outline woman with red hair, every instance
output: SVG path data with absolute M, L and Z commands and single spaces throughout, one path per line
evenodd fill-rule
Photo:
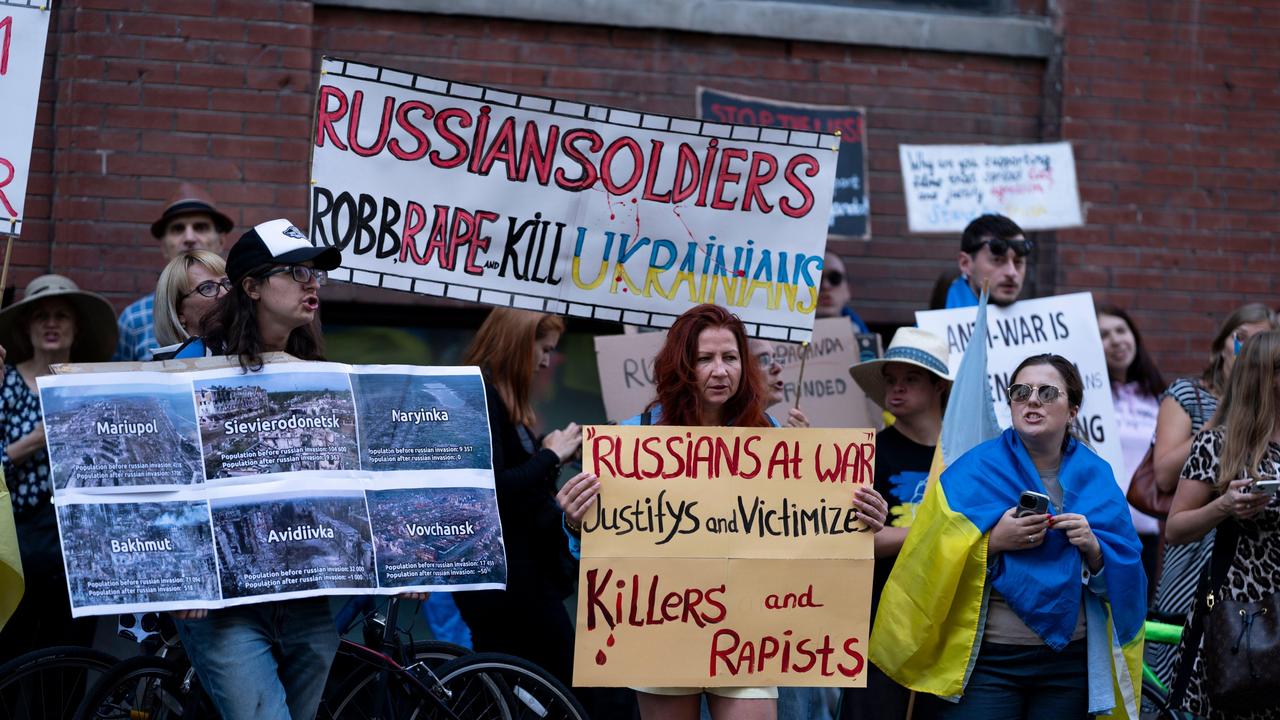
M 764 411 L 768 404 L 768 392 L 763 372 L 750 354 L 745 329 L 740 319 L 718 305 L 702 304 L 687 311 L 674 322 L 654 363 L 655 398 L 642 414 L 621 423 L 625 425 L 708 426 L 725 427 L 778 427 L 778 423 Z M 711 715 L 716 720 L 773 720 L 777 715 L 777 689 L 772 687 L 660 688 L 637 688 L 637 700 L 644 720 L 697 720 L 702 696 L 705 691 Z M 567 530 L 575 534 L 580 532 L 582 519 L 598 496 L 600 486 L 596 475 L 581 472 L 565 484 L 557 496 Z M 853 501 L 861 517 L 873 532 L 882 528 L 888 505 L 869 485 L 856 490 Z

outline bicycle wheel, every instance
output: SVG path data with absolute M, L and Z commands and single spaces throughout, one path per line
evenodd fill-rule
M 499 653 L 476 653 L 458 659 L 438 668 L 435 672 L 452 711 L 470 720 L 523 720 L 530 717 L 545 720 L 587 720 L 587 715 L 570 690 L 548 673 L 536 665 L 520 658 Z
M 70 720 L 86 689 L 117 662 L 117 658 L 91 648 L 75 646 L 56 646 L 24 654 L 0 666 L 0 719 Z
M 146 656 L 140 656 L 120 662 L 112 668 L 94 685 L 76 712 L 76 720 L 135 720 L 140 717 L 149 720 L 216 720 L 218 715 L 197 681 L 189 665 L 181 665 L 170 660 Z

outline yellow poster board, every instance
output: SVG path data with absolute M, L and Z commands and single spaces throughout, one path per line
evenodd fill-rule
M 873 538 L 852 505 L 853 490 L 874 480 L 875 435 L 872 429 L 785 429 L 636 426 L 590 426 L 584 431 L 584 469 L 601 477 L 601 495 L 584 520 L 574 677 L 579 686 L 765 686 L 776 685 L 864 687 L 873 561 Z

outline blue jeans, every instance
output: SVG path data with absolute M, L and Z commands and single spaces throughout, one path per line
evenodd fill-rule
M 1086 641 L 1082 639 L 1070 643 L 1059 653 L 1044 645 L 1010 645 L 983 643 L 971 675 L 960 702 L 956 704 L 942 702 L 938 717 L 942 720 L 1082 720 L 1088 717 L 1088 681 Z
M 327 598 L 322 597 L 242 606 L 212 611 L 202 620 L 176 621 L 183 645 L 200 680 L 224 720 L 313 720 L 320 704 L 328 673 L 338 646 L 338 638 Z

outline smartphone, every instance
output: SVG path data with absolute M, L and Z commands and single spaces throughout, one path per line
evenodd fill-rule
M 1015 516 L 1020 517 L 1028 515 L 1041 515 L 1048 513 L 1049 503 L 1049 497 L 1045 494 L 1033 491 L 1023 491 L 1020 497 Z
M 1250 486 L 1252 492 L 1259 492 L 1274 496 L 1280 488 L 1280 479 L 1276 480 L 1260 480 L 1256 481 Z

